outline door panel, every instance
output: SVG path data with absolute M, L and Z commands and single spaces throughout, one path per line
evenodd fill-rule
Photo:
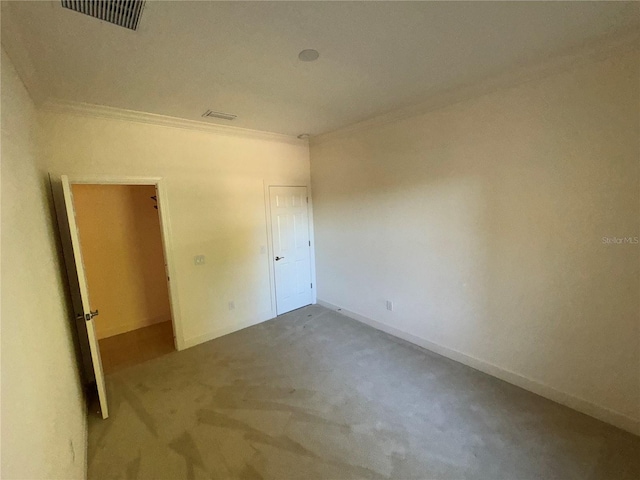
M 62 231 L 62 238 L 66 265 L 72 288 L 72 302 L 77 321 L 83 321 L 85 325 L 93 371 L 96 383 L 102 418 L 108 418 L 108 410 L 105 384 L 98 342 L 92 317 L 90 300 L 82 256 L 80 241 L 77 227 L 73 202 L 73 197 L 68 177 L 63 175 L 61 179 L 62 187 L 62 195 L 60 208 L 67 215 L 61 216 L 65 221 L 59 221 L 59 226 Z
M 276 309 L 278 315 L 311 304 L 312 300 L 311 279 L 311 260 L 310 255 L 307 192 L 306 187 L 269 187 L 271 209 L 275 280 L 276 286 Z

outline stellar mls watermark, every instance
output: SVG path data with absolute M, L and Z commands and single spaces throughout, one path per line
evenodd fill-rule
M 640 242 L 640 237 L 634 236 L 636 237 L 621 237 L 613 236 L 609 237 L 604 235 L 602 238 L 602 243 L 606 245 L 638 245 Z

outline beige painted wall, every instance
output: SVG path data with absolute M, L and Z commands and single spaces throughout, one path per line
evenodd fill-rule
M 95 319 L 96 332 L 99 339 L 130 331 L 157 323 L 171 320 L 171 315 L 158 210 L 154 208 L 155 202 L 150 198 L 156 194 L 154 185 L 111 185 L 77 184 L 72 186 L 75 210 L 92 308 L 99 309 L 99 315 Z
M 270 260 L 267 250 L 267 232 L 264 185 L 309 185 L 309 154 L 306 142 L 276 136 L 209 132 L 140 123 L 129 121 L 50 112 L 40 115 L 45 137 L 47 166 L 53 174 L 86 175 L 163 176 L 166 187 L 168 214 L 171 227 L 171 248 L 176 270 L 170 284 L 177 292 L 179 317 L 182 321 L 182 331 L 176 331 L 176 335 L 183 336 L 185 345 L 190 346 L 227 332 L 276 316 L 271 295 Z M 194 266 L 195 255 L 205 255 L 205 265 Z M 229 301 L 235 302 L 235 309 L 229 310 Z
M 1 477 L 5 479 L 84 478 L 86 447 L 86 412 L 74 351 L 71 321 L 66 306 L 62 270 L 56 245 L 51 203 L 46 172 L 39 160 L 40 156 L 37 147 L 37 126 L 34 106 L 6 54 L 2 50 L 1 141 L 1 247 L 1 372 L 2 382 L 1 405 L 2 444 Z
M 374 321 L 387 329 L 406 334 L 441 351 L 638 432 L 640 416 L 640 268 L 638 244 L 605 244 L 602 237 L 640 237 L 639 51 L 585 63 L 546 78 L 499 91 L 415 117 L 318 139 L 310 145 L 316 238 L 318 298 Z M 394 311 L 386 311 L 385 300 L 394 301 Z

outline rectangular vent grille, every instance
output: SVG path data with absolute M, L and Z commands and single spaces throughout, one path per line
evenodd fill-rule
M 207 110 L 202 116 L 203 117 L 207 117 L 218 118 L 228 120 L 233 120 L 238 117 L 236 116 L 238 115 L 228 114 L 229 113 L 216 112 L 211 110 Z
M 69 9 L 94 17 L 107 22 L 133 30 L 136 30 L 145 4 L 145 0 L 60 0 L 63 7 Z

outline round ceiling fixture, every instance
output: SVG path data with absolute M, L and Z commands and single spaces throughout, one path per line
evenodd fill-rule
M 310 138 L 310 134 L 306 133 L 304 133 L 297 136 L 298 139 L 305 140 Z
M 317 50 L 311 49 L 307 49 L 303 50 L 299 53 L 298 58 L 302 61 L 307 62 L 311 62 L 317 60 L 319 57 L 319 53 Z

